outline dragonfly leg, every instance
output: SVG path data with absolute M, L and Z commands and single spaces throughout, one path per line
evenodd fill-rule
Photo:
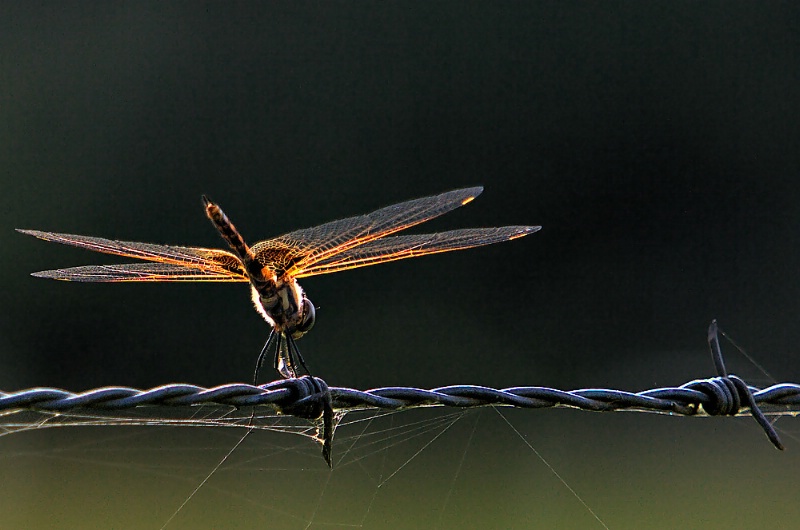
M 310 375 L 310 371 L 307 367 L 294 339 L 290 336 L 281 332 L 277 332 L 273 329 L 259 355 L 256 364 L 254 375 L 253 384 L 257 385 L 260 372 L 268 354 L 274 347 L 274 354 L 273 367 L 283 378 L 287 379 L 296 378 L 302 375 Z
M 289 356 L 292 360 L 292 367 L 296 370 L 296 366 L 298 362 L 302 368 L 306 375 L 311 375 L 309 370 L 305 364 L 304 359 L 297 346 L 295 339 L 288 335 L 286 337 L 289 349 Z
M 299 353 L 293 339 L 289 335 L 279 332 L 277 340 L 277 346 L 275 350 L 274 367 L 283 378 L 288 379 L 297 378 L 303 375 L 309 375 L 301 356 L 300 359 L 301 366 L 305 369 L 305 374 L 299 372 L 297 361 L 297 356 Z
M 258 357 L 255 368 L 253 382 L 254 386 L 258 385 L 258 377 L 261 369 L 267 356 L 269 350 L 275 340 L 276 334 L 273 328 L 267 340 Z
M 289 379 L 296 378 L 296 373 L 291 358 L 288 354 L 285 334 L 281 332 L 277 332 L 276 346 L 274 356 L 274 361 L 273 365 L 275 370 L 285 379 Z

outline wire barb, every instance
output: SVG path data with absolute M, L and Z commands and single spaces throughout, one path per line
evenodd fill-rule
M 708 381 L 701 387 L 711 390 L 716 400 L 709 414 L 737 415 L 743 402 L 749 409 L 751 414 L 777 449 L 781 450 L 785 448 L 776 431 L 760 409 L 746 383 L 738 377 L 727 373 L 722 355 L 718 337 L 719 329 L 716 320 L 712 320 L 708 330 L 708 341 L 715 367 L 719 377 Z

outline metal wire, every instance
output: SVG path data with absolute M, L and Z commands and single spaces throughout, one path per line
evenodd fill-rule
M 375 409 L 396 410 L 433 406 L 468 408 L 495 405 L 532 409 L 556 407 L 569 407 L 592 411 L 644 411 L 688 416 L 703 415 L 749 415 L 748 406 L 737 402 L 738 394 L 730 392 L 726 380 L 735 377 L 694 380 L 678 387 L 655 388 L 636 393 L 611 389 L 584 389 L 569 391 L 537 386 L 500 389 L 469 385 L 458 385 L 427 389 L 408 387 L 388 387 L 362 391 L 349 388 L 329 387 L 334 411 Z M 316 395 L 308 392 L 310 386 L 305 378 L 278 381 L 260 386 L 238 383 L 207 388 L 186 384 L 170 384 L 144 390 L 127 387 L 104 387 L 78 393 L 52 388 L 33 388 L 10 393 L 0 392 L 0 414 L 23 409 L 57 413 L 79 410 L 95 409 L 107 411 L 149 406 L 183 406 L 217 404 L 237 407 L 252 406 L 270 406 L 277 412 L 285 414 L 295 406 L 311 400 Z M 781 383 L 762 389 L 746 385 L 756 405 L 778 407 L 782 413 L 800 413 L 800 385 L 793 383 Z
M 762 411 L 762 407 L 770 414 L 794 414 L 800 412 L 800 384 L 782 382 L 763 389 L 748 385 L 740 378 L 726 372 L 718 339 L 718 324 L 714 320 L 709 328 L 708 341 L 719 376 L 708 379 L 697 379 L 677 387 L 656 388 L 638 392 L 608 389 L 584 389 L 569 391 L 537 386 L 498 389 L 469 385 L 459 385 L 428 389 L 404 387 L 389 387 L 362 391 L 349 388 L 330 387 L 320 378 L 306 376 L 295 379 L 279 380 L 260 386 L 238 383 L 208 388 L 185 384 L 169 384 L 145 390 L 126 387 L 104 387 L 78 393 L 52 388 L 35 388 L 9 393 L 0 393 L 0 415 L 21 410 L 30 410 L 53 413 L 81 410 L 122 410 L 138 407 L 169 407 L 213 404 L 238 407 L 263 406 L 270 407 L 277 412 L 314 420 L 322 419 L 328 428 L 323 429 L 323 438 L 330 442 L 330 417 L 334 411 L 376 409 L 397 410 L 421 407 L 440 406 L 464 408 L 490 406 L 507 406 L 530 409 L 568 407 L 592 411 L 643 411 L 688 416 L 725 416 L 752 415 L 776 447 L 783 450 L 781 441 Z

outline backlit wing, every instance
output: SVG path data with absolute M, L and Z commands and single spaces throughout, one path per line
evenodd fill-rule
M 493 228 L 465 229 L 429 234 L 385 237 L 339 253 L 302 270 L 296 277 L 300 278 L 335 272 L 402 259 L 476 247 L 515 239 L 538 231 L 541 226 L 509 226 Z
M 334 256 L 437 217 L 472 201 L 483 189 L 478 187 L 451 191 L 438 195 L 413 200 L 382 208 L 371 213 L 330 222 L 311 228 L 296 231 L 253 245 L 252 249 L 260 263 L 276 271 L 283 271 L 295 277 L 309 276 L 306 271 L 310 271 L 315 265 L 330 260 Z
M 155 263 L 75 267 L 34 273 L 35 276 L 64 280 L 92 282 L 146 281 L 248 281 L 240 260 L 230 252 L 214 249 L 160 245 L 147 243 L 118 241 L 95 237 L 18 229 L 19 232 L 45 240 L 74 246 L 108 254 L 137 258 Z
M 37 272 L 31 276 L 69 281 L 84 282 L 173 282 L 188 281 L 195 282 L 202 281 L 225 282 L 247 282 L 248 280 L 245 276 L 187 268 L 182 266 L 165 263 L 131 263 L 125 264 L 82 266 Z

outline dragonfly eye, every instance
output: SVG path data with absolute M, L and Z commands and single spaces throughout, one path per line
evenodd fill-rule
M 314 326 L 315 320 L 315 307 L 309 299 L 303 297 L 302 302 L 302 319 L 300 323 L 293 334 L 292 333 L 293 338 L 299 338 L 310 330 Z

